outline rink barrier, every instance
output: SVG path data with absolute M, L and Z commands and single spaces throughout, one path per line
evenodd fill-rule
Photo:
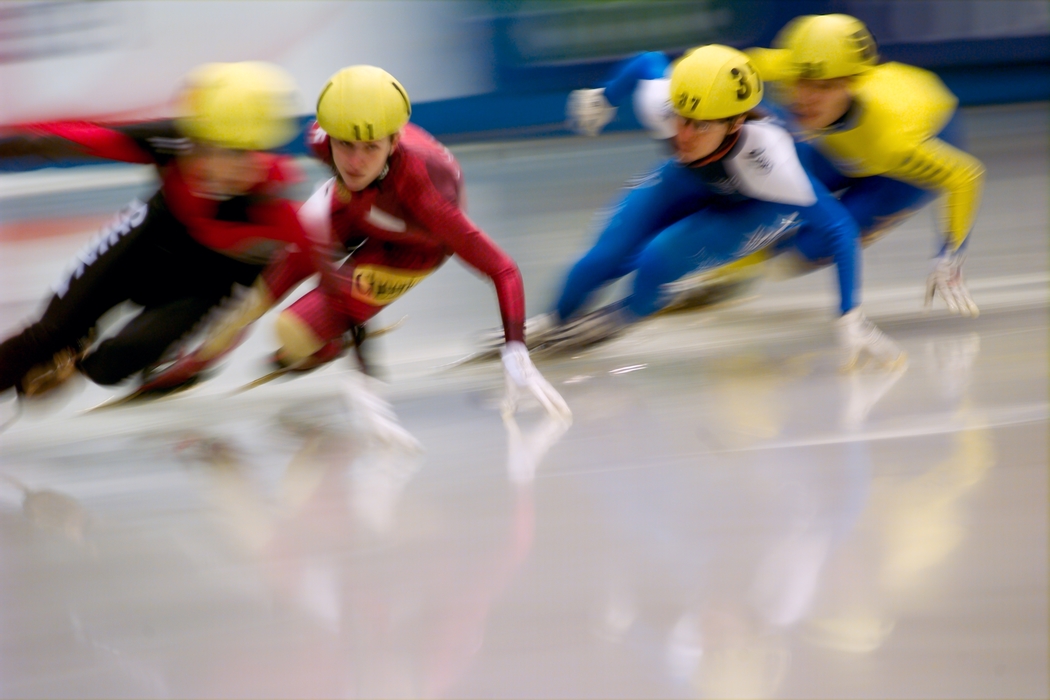
M 571 134 L 565 126 L 565 106 L 570 88 L 540 92 L 522 92 L 500 91 L 479 95 L 413 104 L 412 121 L 449 144 L 498 139 L 561 136 Z M 938 59 L 952 65 L 931 67 L 958 98 L 961 106 L 989 105 L 1050 100 L 1050 39 L 1043 38 L 1044 48 L 1035 42 L 1015 42 L 1014 50 L 1005 54 L 1009 58 L 1032 59 L 1024 63 L 969 65 L 958 65 L 959 60 L 978 61 L 993 55 L 1004 57 L 997 42 L 991 42 L 990 48 L 955 46 Z M 33 170 L 46 167 L 68 167 L 101 161 L 77 161 L 43 162 L 37 158 L 0 160 L 0 172 Z M 934 62 L 928 54 L 919 54 L 914 46 L 901 45 L 883 48 L 882 59 L 919 64 Z M 619 110 L 615 119 L 606 127 L 606 131 L 627 131 L 643 129 L 628 106 Z M 575 68 L 578 88 L 598 82 L 580 78 L 601 74 L 603 70 L 591 66 Z M 305 141 L 300 135 L 279 152 L 297 155 L 308 155 Z M 301 130 L 312 120 L 313 116 L 301 117 Z M 910 61 L 906 58 L 925 57 L 927 61 Z

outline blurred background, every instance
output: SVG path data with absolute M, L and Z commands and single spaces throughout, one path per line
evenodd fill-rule
M 53 405 L 30 411 L 0 435 L 0 697 L 361 697 L 1046 698 L 1050 692 L 1048 601 L 1048 148 L 1050 141 L 1050 4 L 1044 0 L 662 0 L 92 1 L 0 1 L 0 129 L 48 119 L 142 120 L 172 115 L 171 99 L 186 71 L 205 61 L 268 60 L 295 74 L 304 123 L 327 76 L 354 62 L 382 65 L 403 82 L 415 103 L 413 120 L 450 144 L 464 171 L 471 218 L 519 262 L 530 314 L 545 309 L 572 260 L 590 245 L 597 215 L 623 184 L 667 155 L 624 108 L 600 138 L 570 136 L 563 123 L 568 92 L 597 85 L 617 62 L 641 49 L 677 53 L 697 44 L 765 45 L 798 13 L 847 12 L 867 22 L 884 58 L 933 68 L 964 103 L 971 148 L 989 173 L 965 271 L 982 315 L 973 320 L 921 309 L 930 258 L 940 245 L 926 210 L 864 252 L 864 311 L 910 353 L 907 370 L 839 374 L 830 320 L 836 299 L 831 271 L 765 285 L 737 305 L 658 318 L 609 344 L 576 356 L 537 361 L 575 413 L 568 431 L 528 412 L 505 424 L 497 409 L 504 381 L 499 363 L 450 369 L 499 318 L 492 288 L 453 262 L 379 316 L 379 327 L 409 317 L 403 327 L 372 342 L 391 405 L 425 452 L 409 455 L 374 444 L 333 389 L 350 365 L 344 360 L 302 377 L 235 395 L 276 347 L 267 316 L 216 377 L 179 398 L 108 412 L 85 412 L 127 387 L 79 386 Z M 154 167 L 98 163 L 80 168 L 0 173 L 0 331 L 6 336 L 32 317 L 71 259 L 126 202 L 156 189 Z M 301 195 L 329 174 L 314 162 Z M 34 163 L 7 161 L 0 169 L 26 170 Z
M 739 47 L 768 46 L 778 30 L 794 15 L 845 12 L 865 20 L 879 43 L 881 57 L 935 69 L 966 106 L 1050 98 L 1050 4 L 1041 0 L 925 0 L 917 3 L 882 0 L 428 0 L 245 2 L 237 0 L 165 0 L 65 2 L 26 0 L 0 3 L 0 125 L 71 117 L 126 121 L 167 115 L 180 78 L 193 66 L 207 61 L 266 60 L 282 65 L 295 76 L 302 91 L 302 114 L 308 114 L 327 77 L 343 66 L 366 62 L 386 68 L 406 86 L 415 104 L 414 121 L 447 141 L 563 133 L 564 103 L 569 90 L 596 85 L 619 59 L 647 49 L 677 53 L 701 43 L 720 42 Z M 612 129 L 638 128 L 630 110 L 622 110 Z

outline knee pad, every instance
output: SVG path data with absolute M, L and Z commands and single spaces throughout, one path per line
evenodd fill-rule
M 326 345 L 326 341 L 320 338 L 311 326 L 298 316 L 288 311 L 284 311 L 278 315 L 275 325 L 275 329 L 278 339 L 282 346 L 279 355 L 282 361 L 292 364 L 302 361 L 318 352 Z

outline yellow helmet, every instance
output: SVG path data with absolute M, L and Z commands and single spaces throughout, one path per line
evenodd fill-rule
M 333 137 L 345 141 L 374 141 L 396 133 L 407 123 L 411 114 L 410 100 L 403 86 L 389 73 L 375 66 L 359 65 L 344 68 L 331 77 L 319 96 L 317 106 L 317 120 L 322 129 Z
M 693 49 L 676 62 L 670 80 L 671 101 L 674 112 L 688 119 L 709 120 L 722 119 L 742 114 L 756 106 L 762 99 L 762 81 L 744 53 L 730 47 L 712 44 Z
M 877 49 L 874 39 L 863 22 L 851 16 L 842 14 L 800 16 L 782 30 L 773 44 L 790 52 L 784 56 L 789 62 L 787 73 L 794 78 L 825 79 L 853 76 L 867 71 L 877 63 Z
M 222 147 L 241 150 L 265 150 L 281 146 L 289 142 L 298 131 L 296 116 L 296 86 L 290 75 L 277 66 L 262 62 L 239 62 L 235 63 L 213 63 L 200 66 L 189 73 L 179 96 L 180 114 L 176 121 L 178 128 L 188 137 Z

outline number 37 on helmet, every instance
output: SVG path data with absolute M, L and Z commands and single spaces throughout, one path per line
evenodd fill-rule
M 696 48 L 687 53 L 675 63 L 670 80 L 671 101 L 674 111 L 683 118 L 699 120 L 715 120 L 728 118 L 746 113 L 761 102 L 763 91 L 762 81 L 746 54 L 730 47 L 712 44 Z

